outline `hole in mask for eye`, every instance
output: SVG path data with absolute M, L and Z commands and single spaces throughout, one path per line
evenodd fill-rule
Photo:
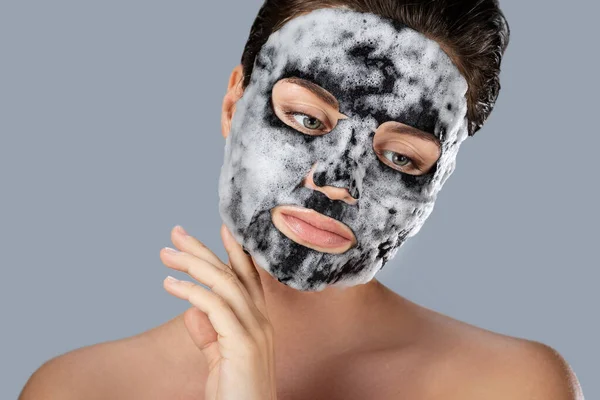
M 423 175 L 427 173 L 431 168 L 426 169 L 423 164 L 416 161 L 410 157 L 404 154 L 397 152 L 389 150 L 384 150 L 376 153 L 380 158 L 384 158 L 387 160 L 382 162 L 387 166 L 400 172 L 412 175 Z
M 338 119 L 348 118 L 339 112 L 339 104 L 334 96 L 323 88 L 311 81 L 293 77 L 282 79 L 275 84 L 271 93 L 271 107 L 278 118 L 291 128 L 301 133 L 312 136 L 321 136 L 331 131 L 336 126 Z
M 307 130 L 316 133 L 326 133 L 328 130 L 326 125 L 322 121 L 317 118 L 312 116 L 309 114 L 292 111 L 283 111 L 287 118 L 289 122 L 296 126 L 300 127 L 301 130 Z
M 380 125 L 373 138 L 373 149 L 380 161 L 388 167 L 405 174 L 417 176 L 433 173 L 437 162 L 441 154 L 441 148 L 438 140 L 434 135 L 394 121 L 389 121 Z
M 405 166 L 410 165 L 414 166 L 415 164 L 414 160 L 405 155 L 388 150 L 382 152 L 383 157 L 384 156 L 393 163 L 401 167 L 407 167 Z

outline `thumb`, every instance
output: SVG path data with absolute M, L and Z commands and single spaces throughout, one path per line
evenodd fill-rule
M 221 358 L 221 355 L 218 348 L 218 334 L 214 329 L 207 315 L 196 307 L 192 307 L 184 312 L 184 323 L 192 340 L 204 355 L 210 371 L 216 366 L 217 366 Z

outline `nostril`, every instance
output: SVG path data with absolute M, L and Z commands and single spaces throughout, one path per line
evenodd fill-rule
M 301 184 L 304 186 L 315 189 L 314 188 L 316 187 L 314 181 L 314 170 L 316 167 L 316 162 L 311 168 L 308 173 L 302 180 Z
M 325 177 L 326 176 L 325 172 L 320 172 L 318 173 L 314 173 L 312 178 L 314 183 L 319 186 L 324 187 L 322 186 L 326 186 Z

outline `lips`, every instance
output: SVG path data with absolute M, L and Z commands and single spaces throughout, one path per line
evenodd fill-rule
M 331 253 L 341 253 L 346 251 L 356 243 L 355 235 L 349 227 L 341 222 L 310 209 L 298 206 L 283 205 L 272 208 L 272 213 L 273 221 L 276 227 L 289 238 L 301 244 L 319 251 Z

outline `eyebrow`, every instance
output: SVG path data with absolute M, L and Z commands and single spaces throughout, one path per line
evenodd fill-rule
M 434 135 L 430 133 L 425 132 L 411 126 L 404 124 L 400 125 L 394 125 L 388 128 L 390 130 L 397 133 L 406 134 L 435 143 L 440 148 L 440 142 L 438 138 Z
M 339 104 L 336 98 L 324 89 L 318 85 L 308 80 L 303 79 L 295 77 L 285 79 L 289 82 L 303 87 L 309 90 L 322 100 L 332 107 L 339 109 Z

